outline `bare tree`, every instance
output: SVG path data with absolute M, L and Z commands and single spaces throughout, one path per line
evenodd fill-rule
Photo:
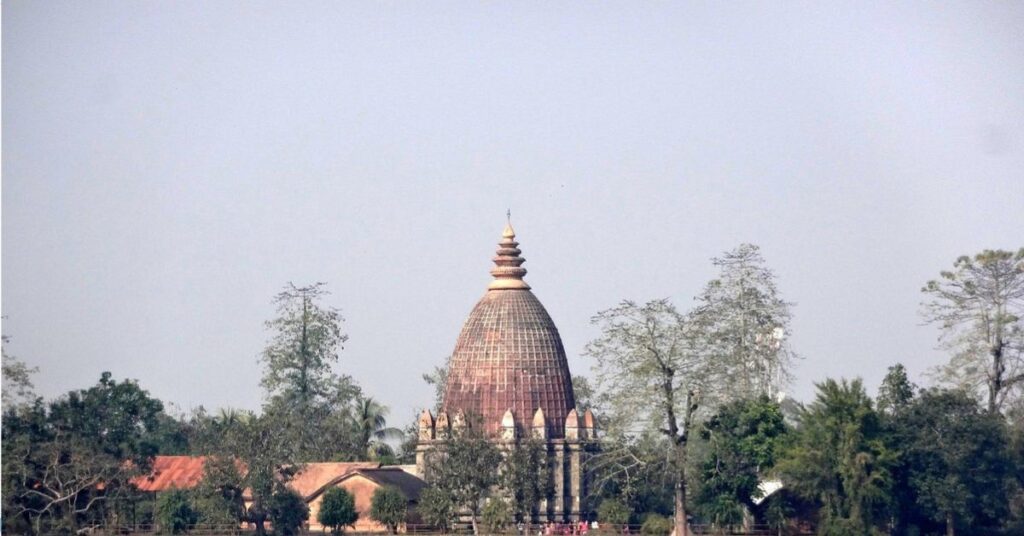
M 668 300 L 662 299 L 639 305 L 631 301 L 624 301 L 617 307 L 598 313 L 591 321 L 601 329 L 601 335 L 587 345 L 586 353 L 596 361 L 595 368 L 597 383 L 613 434 L 632 426 L 655 427 L 671 442 L 671 461 L 674 489 L 674 519 L 675 533 L 681 536 L 687 534 L 687 492 L 686 473 L 690 435 L 699 409 L 713 390 L 709 389 L 724 372 L 724 368 L 706 352 L 700 338 L 701 329 L 696 319 L 679 313 Z M 627 468 L 631 465 L 629 452 L 622 452 Z
M 1009 399 L 1024 386 L 1024 293 L 1024 247 L 1016 251 L 986 250 L 972 257 L 962 256 L 955 261 L 953 270 L 940 272 L 940 279 L 929 281 L 921 290 L 930 298 L 923 305 L 923 315 L 927 322 L 938 324 L 942 329 L 940 343 L 954 353 L 949 362 L 935 371 L 935 377 L 944 383 L 954 384 L 977 393 L 986 400 L 990 412 L 1000 411 Z

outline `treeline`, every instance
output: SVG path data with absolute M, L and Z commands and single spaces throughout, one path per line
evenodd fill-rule
M 176 528 L 184 520 L 199 523 L 229 525 L 248 520 L 262 533 L 265 521 L 276 518 L 278 527 L 287 526 L 306 507 L 300 498 L 297 505 L 286 483 L 306 462 L 376 460 L 386 464 L 411 461 L 414 451 L 389 444 L 405 438 L 403 431 L 387 426 L 388 409 L 366 395 L 351 377 L 336 374 L 333 369 L 346 338 L 339 311 L 322 303 L 327 292 L 321 283 L 303 287 L 288 285 L 274 300 L 278 314 L 266 324 L 272 336 L 260 357 L 265 404 L 260 412 L 225 409 L 212 413 L 200 408 L 188 415 L 170 415 L 161 402 L 132 380 L 119 381 L 106 371 L 95 385 L 47 401 L 32 394 L 31 375 L 36 371 L 3 350 L 3 532 L 15 534 L 67 534 L 92 525 L 132 525 L 157 523 Z M 207 456 L 202 483 L 194 490 L 167 494 L 159 499 L 137 491 L 130 481 L 149 472 L 156 454 Z M 252 505 L 247 510 L 243 507 L 242 490 L 251 492 Z M 187 509 L 181 502 L 187 495 Z
M 780 532 L 811 530 L 828 535 L 905 534 L 1024 534 L 1024 530 L 1024 344 L 1024 251 L 989 251 L 957 259 L 953 267 L 924 285 L 923 317 L 942 328 L 941 344 L 953 354 L 949 363 L 932 371 L 937 387 L 922 389 L 910 383 L 901 364 L 891 368 L 875 401 L 859 381 L 829 379 L 817 385 L 816 399 L 805 405 L 778 396 L 789 366 L 784 338 L 788 330 L 789 304 L 779 299 L 773 276 L 753 246 L 743 246 L 714 261 L 722 273 L 706 285 L 693 308 L 682 313 L 667 299 L 640 304 L 628 301 L 593 317 L 602 334 L 586 347 L 595 364 L 595 401 L 606 427 L 602 453 L 593 463 L 599 516 L 612 523 L 640 522 L 650 514 L 671 516 L 676 534 L 686 534 L 687 525 L 699 522 L 724 533 L 753 523 L 766 524 Z

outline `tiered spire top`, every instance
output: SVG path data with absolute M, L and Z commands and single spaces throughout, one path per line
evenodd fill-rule
M 505 226 L 496 256 L 492 259 L 495 265 L 490 272 L 495 279 L 488 285 L 488 290 L 520 289 L 527 290 L 531 288 L 523 279 L 528 271 L 521 266 L 526 260 L 520 256 L 521 250 L 516 247 L 520 244 L 515 241 L 515 232 L 511 225 L 509 215 L 509 220 Z

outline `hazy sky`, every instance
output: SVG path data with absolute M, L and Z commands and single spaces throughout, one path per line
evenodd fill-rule
M 920 287 L 962 253 L 1024 246 L 1024 10 L 1022 2 L 596 3 L 256 2 L 3 2 L 2 307 L 10 352 L 41 369 L 35 384 L 47 397 L 95 383 L 103 369 L 138 381 L 155 395 L 183 407 L 260 406 L 258 354 L 269 336 L 262 323 L 274 314 L 270 298 L 287 282 L 327 281 L 350 338 L 338 366 L 393 409 L 393 423 L 403 424 L 433 396 L 419 376 L 449 356 L 463 321 L 488 284 L 490 260 L 510 206 L 533 288 L 560 328 L 574 373 L 590 370 L 581 349 L 595 335 L 590 316 L 623 300 L 670 297 L 684 309 L 714 272 L 709 259 L 745 241 L 758 244 L 794 309 L 792 345 L 802 355 L 790 393 L 806 401 L 825 376 L 864 377 L 873 393 L 887 366 L 902 360 L 915 378 L 943 360 L 933 328 L 919 325 Z

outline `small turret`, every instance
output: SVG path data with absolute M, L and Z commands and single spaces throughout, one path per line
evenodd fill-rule
M 516 438 L 516 431 L 514 415 L 511 409 L 508 409 L 502 417 L 501 426 L 501 438 L 506 441 L 514 441 Z
M 580 438 L 579 433 L 579 418 L 576 409 L 572 409 L 567 416 L 565 422 L 565 439 L 570 440 L 575 440 Z
M 439 413 L 435 422 L 435 438 L 441 440 L 448 439 L 450 432 L 450 425 L 447 412 L 439 412 Z
M 418 436 L 420 440 L 429 440 L 434 439 L 435 432 L 434 427 L 435 423 L 434 418 L 429 410 L 424 409 L 419 418 L 418 423 L 419 434 Z
M 542 408 L 538 408 L 534 414 L 532 424 L 533 437 L 537 439 L 547 439 L 547 422 Z

